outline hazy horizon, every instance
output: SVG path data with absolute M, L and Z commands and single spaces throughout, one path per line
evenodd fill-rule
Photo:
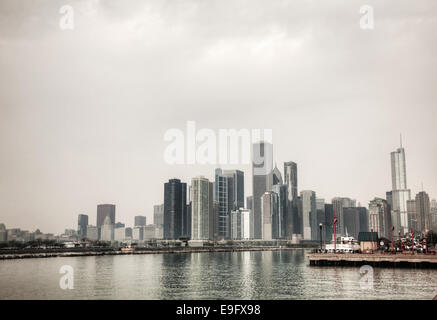
M 196 121 L 197 128 L 222 129 L 273 129 L 274 160 L 283 175 L 283 162 L 294 161 L 298 166 L 298 191 L 313 189 L 317 196 L 328 201 L 337 196 L 351 197 L 365 206 L 375 197 L 385 198 L 385 192 L 391 190 L 390 153 L 399 147 L 401 133 L 406 155 L 407 183 L 413 198 L 423 188 L 433 200 L 437 197 L 437 107 L 437 46 L 435 42 L 437 26 L 437 2 L 430 0 L 415 2 L 404 0 L 366 1 L 374 10 L 375 26 L 373 30 L 361 30 L 359 9 L 363 1 L 289 1 L 271 2 L 259 0 L 207 1 L 187 0 L 178 2 L 133 0 L 122 2 L 113 0 L 63 3 L 48 1 L 2 0 L 0 4 L 0 192 L 0 221 L 8 228 L 18 227 L 24 230 L 60 233 L 65 229 L 77 229 L 77 214 L 89 214 L 89 224 L 95 225 L 97 204 L 116 203 L 116 220 L 132 226 L 135 215 L 146 215 L 148 223 L 153 222 L 153 205 L 163 203 L 164 183 L 174 176 L 189 184 L 192 177 L 202 175 L 213 180 L 215 165 L 168 165 L 162 157 L 169 143 L 163 140 L 165 132 L 173 127 L 185 131 L 187 121 Z M 74 8 L 75 30 L 60 30 L 60 9 L 66 3 Z M 251 166 L 221 166 L 243 170 L 245 174 L 245 197 L 252 194 Z

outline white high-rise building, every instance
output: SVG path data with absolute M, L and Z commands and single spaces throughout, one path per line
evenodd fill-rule
M 266 191 L 271 191 L 273 183 L 273 145 L 268 142 L 261 141 L 252 145 L 252 167 L 253 199 L 252 208 L 254 223 L 254 239 L 263 239 L 262 208 L 261 199 Z
M 103 224 L 101 227 L 101 240 L 104 241 L 114 241 L 114 224 L 112 224 L 111 219 L 109 216 L 106 216 L 104 220 Z
M 191 221 L 192 225 L 191 230 L 191 240 L 209 240 L 214 238 L 214 220 L 213 183 L 206 178 L 201 176 L 192 179 L 191 188 L 192 212 L 192 216 Z
M 273 218 L 278 212 L 278 196 L 275 192 L 271 191 L 266 191 L 261 198 L 261 209 L 262 214 L 261 216 L 262 236 L 262 240 L 271 241 L 273 238 L 273 228 L 272 230 L 273 222 Z
M 407 208 L 407 202 L 411 197 L 411 191 L 407 187 L 406 169 L 405 152 L 402 146 L 392 153 L 391 154 L 392 187 L 392 208 L 391 219 L 396 232 L 397 234 L 400 230 L 403 235 L 409 231 Z

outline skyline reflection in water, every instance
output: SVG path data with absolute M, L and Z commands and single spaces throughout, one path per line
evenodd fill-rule
M 262 251 L 168 254 L 125 255 L 7 260 L 0 261 L 0 299 L 432 299 L 437 293 L 437 270 L 417 269 L 392 269 L 374 268 L 373 289 L 361 289 L 360 284 L 361 275 L 359 267 L 310 267 L 304 250 L 286 250 L 282 251 Z M 64 265 L 71 265 L 74 270 L 74 290 L 62 290 L 59 285 L 60 278 L 59 269 Z

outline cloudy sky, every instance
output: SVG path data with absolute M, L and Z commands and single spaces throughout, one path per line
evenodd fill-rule
M 299 190 L 314 189 L 318 197 L 329 199 L 335 196 L 354 197 L 364 205 L 375 196 L 383 197 L 391 188 L 390 153 L 398 147 L 400 132 L 406 149 L 408 184 L 414 194 L 424 188 L 432 198 L 437 198 L 437 36 L 437 4 L 435 0 L 352 1 L 230 0 L 83 1 L 1 0 L 0 6 L 0 219 L 7 227 L 58 233 L 67 228 L 76 228 L 78 213 L 90 214 L 90 223 L 95 224 L 97 203 L 116 203 L 118 220 L 132 226 L 134 215 L 145 214 L 152 223 L 153 205 L 163 202 L 163 182 L 176 176 L 186 181 L 199 174 L 213 179 L 213 165 L 168 165 L 162 158 L 168 143 L 164 141 L 164 133 L 171 128 L 185 129 L 187 121 L 195 121 L 198 128 L 272 129 L 275 160 L 282 172 L 284 160 L 298 162 Z M 360 8 L 364 3 L 374 7 L 374 30 L 360 29 Z M 62 5 L 71 5 L 74 10 L 74 30 L 62 30 L 59 25 Z M 251 194 L 250 166 L 240 165 L 246 174 L 246 196 Z

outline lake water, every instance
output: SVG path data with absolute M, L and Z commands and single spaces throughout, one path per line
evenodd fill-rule
M 369 282 L 364 282 L 359 267 L 320 267 L 310 266 L 304 250 L 285 250 L 281 251 L 225 252 L 207 253 L 128 255 L 47 258 L 8 260 L 0 260 L 0 299 L 432 299 L 437 293 L 437 270 L 421 269 L 395 269 L 373 268 L 373 290 Z M 64 265 L 70 265 L 74 271 L 74 289 L 60 289 L 60 268 Z

